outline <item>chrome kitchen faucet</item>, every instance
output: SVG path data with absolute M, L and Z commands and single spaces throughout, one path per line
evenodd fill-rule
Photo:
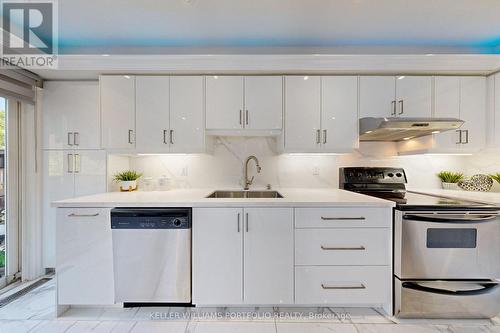
M 254 177 L 253 175 L 251 179 L 248 179 L 248 165 L 250 161 L 250 160 L 254 160 L 256 164 L 257 172 L 258 173 L 260 173 L 261 169 L 258 159 L 254 156 L 253 155 L 248 157 L 247 158 L 245 162 L 244 173 L 244 180 L 245 184 L 244 186 L 244 190 L 249 190 L 249 186 L 253 183 Z

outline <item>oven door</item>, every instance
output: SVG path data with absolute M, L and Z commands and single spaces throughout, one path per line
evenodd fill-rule
M 395 266 L 395 275 L 402 279 L 487 279 L 500 277 L 500 216 L 495 213 L 452 213 L 420 212 L 401 212 L 396 213 Z

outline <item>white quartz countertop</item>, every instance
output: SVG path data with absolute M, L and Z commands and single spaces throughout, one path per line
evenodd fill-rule
M 410 191 L 418 193 L 428 194 L 441 196 L 453 199 L 474 201 L 486 204 L 495 205 L 500 205 L 500 192 L 479 192 L 459 190 L 430 189 L 409 189 Z
M 178 207 L 274 207 L 329 207 L 346 207 L 353 206 L 382 207 L 394 207 L 393 202 L 355 193 L 337 189 L 283 189 L 275 189 L 285 197 L 282 198 L 205 198 L 215 190 L 213 189 L 184 189 L 164 191 L 112 192 L 80 197 L 53 202 L 52 207 Z M 217 189 L 221 190 L 236 190 L 234 189 Z

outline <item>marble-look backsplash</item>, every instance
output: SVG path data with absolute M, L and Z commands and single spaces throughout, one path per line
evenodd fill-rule
M 269 138 L 249 137 L 216 138 L 212 154 L 143 155 L 133 156 L 110 156 L 108 166 L 110 177 L 110 190 L 116 190 L 111 181 L 111 174 L 121 169 L 131 168 L 144 173 L 141 189 L 160 189 L 159 182 L 165 182 L 165 178 L 169 179 L 167 187 L 174 188 L 229 188 L 242 186 L 243 165 L 247 156 L 256 155 L 263 170 L 257 175 L 252 161 L 250 174 L 255 175 L 253 187 L 263 187 L 270 183 L 273 187 L 289 187 L 312 188 L 338 187 L 338 168 L 346 166 L 389 166 L 402 167 L 406 170 L 409 188 L 440 188 L 440 182 L 435 173 L 443 170 L 461 171 L 467 174 L 500 172 L 500 155 L 484 153 L 472 156 L 437 155 L 396 156 L 395 146 L 391 144 L 362 144 L 358 150 L 350 154 L 335 155 L 315 154 L 276 154 L 274 140 Z M 144 184 L 145 180 L 150 185 Z

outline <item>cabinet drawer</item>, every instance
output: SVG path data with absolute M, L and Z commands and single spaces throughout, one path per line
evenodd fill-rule
M 295 211 L 295 228 L 341 228 L 364 227 L 390 227 L 392 220 L 392 208 L 372 208 L 351 207 L 347 208 L 297 208 Z
M 297 229 L 295 232 L 295 265 L 388 265 L 390 256 L 389 247 L 390 249 L 390 229 L 381 228 L 377 229 L 359 229 Z
M 295 304 L 314 305 L 326 304 L 340 306 L 363 306 L 380 305 L 389 302 L 390 294 L 390 287 L 391 279 L 389 266 L 344 266 L 332 267 L 322 266 L 307 267 L 295 267 Z

